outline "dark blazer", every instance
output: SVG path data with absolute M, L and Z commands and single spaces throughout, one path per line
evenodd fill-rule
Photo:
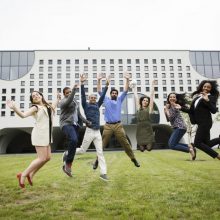
M 211 113 L 214 114 L 218 111 L 218 107 L 217 109 L 216 104 L 217 100 L 215 96 L 210 95 L 208 96 L 209 100 L 210 101 L 205 101 L 204 99 L 200 99 L 199 102 L 196 107 L 194 106 L 195 102 L 199 97 L 194 98 L 191 104 L 189 111 L 187 111 L 189 114 L 190 120 L 192 124 L 207 124 L 207 126 L 213 125 L 212 124 L 212 120 Z

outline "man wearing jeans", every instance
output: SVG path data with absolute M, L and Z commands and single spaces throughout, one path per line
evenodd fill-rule
M 63 157 L 63 170 L 68 176 L 72 177 L 72 173 L 71 169 L 72 163 L 74 159 L 75 154 L 78 141 L 78 135 L 79 121 L 80 119 L 85 123 L 89 124 L 89 121 L 82 117 L 81 113 L 80 115 L 79 107 L 76 100 L 74 98 L 75 93 L 78 85 L 74 85 L 72 92 L 69 87 L 65 87 L 63 90 L 64 97 L 60 102 L 60 107 L 61 111 L 60 118 L 60 127 L 64 134 L 67 141 L 67 151 L 64 152 Z
M 79 154 L 85 153 L 89 147 L 92 141 L 94 143 L 97 153 L 100 169 L 100 174 L 101 172 L 100 178 L 105 181 L 107 181 L 108 180 L 107 175 L 107 168 L 104 156 L 103 154 L 102 139 L 100 131 L 100 113 L 99 109 L 103 102 L 106 93 L 108 89 L 109 81 L 110 80 L 106 79 L 106 85 L 102 94 L 97 103 L 96 100 L 96 96 L 93 94 L 89 95 L 89 102 L 86 102 L 86 98 L 84 86 L 84 83 L 86 79 L 85 75 L 81 75 L 80 77 L 81 85 L 81 92 L 82 104 L 86 117 L 86 119 L 90 121 L 91 125 L 87 126 L 86 129 L 84 136 L 81 147 L 76 149 L 76 153 Z
M 105 113 L 104 118 L 106 123 L 104 126 L 103 135 L 102 133 L 103 147 L 105 148 L 110 140 L 111 136 L 114 134 L 116 138 L 122 147 L 124 147 L 126 153 L 136 167 L 140 167 L 140 165 L 136 159 L 132 150 L 131 146 L 128 141 L 122 124 L 121 123 L 121 106 L 123 101 L 127 94 L 129 88 L 129 84 L 130 74 L 125 74 L 124 78 L 126 79 L 124 90 L 120 96 L 118 96 L 118 90 L 114 89 L 113 88 L 110 92 L 110 97 L 109 99 L 106 95 L 104 101 L 105 109 Z M 100 95 L 101 95 L 101 79 L 102 78 L 98 79 L 97 88 Z M 98 160 L 97 158 L 95 162 L 93 165 L 93 169 L 96 169 L 98 165 Z

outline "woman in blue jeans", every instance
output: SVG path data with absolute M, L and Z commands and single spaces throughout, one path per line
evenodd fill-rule
M 167 103 L 164 108 L 164 111 L 167 119 L 170 123 L 173 129 L 173 131 L 170 137 L 168 144 L 171 149 L 184 152 L 186 153 L 190 153 L 191 155 L 192 160 L 195 160 L 196 156 L 196 151 L 190 143 L 189 145 L 182 143 L 180 143 L 181 138 L 183 137 L 186 132 L 187 129 L 183 119 L 180 113 L 181 106 L 180 106 L 178 98 L 178 94 L 174 93 L 170 93 L 168 96 L 167 101 Z

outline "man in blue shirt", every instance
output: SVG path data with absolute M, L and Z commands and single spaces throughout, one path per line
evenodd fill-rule
M 129 84 L 130 74 L 125 74 L 124 78 L 125 78 L 126 81 L 124 90 L 121 95 L 118 96 L 118 90 L 114 89 L 113 88 L 110 92 L 110 98 L 106 96 L 104 100 L 105 110 L 104 118 L 106 123 L 104 126 L 103 134 L 102 135 L 103 147 L 106 147 L 109 142 L 112 135 L 114 134 L 116 138 L 121 145 L 123 147 L 124 147 L 126 153 L 136 167 L 140 167 L 140 165 L 136 159 L 133 152 L 130 144 L 126 136 L 125 131 L 121 122 L 121 109 L 122 103 L 127 94 L 129 88 Z M 101 81 L 102 77 L 101 76 L 98 80 L 97 87 L 99 94 L 103 94 L 101 92 Z M 93 169 L 96 169 L 98 165 L 98 161 L 97 158 L 95 162 L 93 165 Z
M 83 73 L 80 77 L 81 85 L 81 92 L 82 104 L 86 117 L 87 120 L 91 122 L 91 124 L 87 125 L 82 144 L 80 148 L 77 148 L 76 153 L 79 154 L 85 153 L 89 147 L 92 141 L 94 143 L 97 153 L 100 169 L 100 178 L 105 181 L 109 180 L 108 179 L 107 174 L 107 168 L 104 156 L 103 154 L 102 139 L 100 131 L 100 113 L 99 109 L 102 104 L 105 97 L 106 91 L 107 93 L 109 83 L 109 79 L 107 77 L 106 81 L 106 85 L 103 92 L 98 101 L 97 103 L 96 100 L 96 96 L 93 94 L 89 95 L 89 102 L 86 102 L 86 98 L 84 86 L 84 83 L 87 79 Z

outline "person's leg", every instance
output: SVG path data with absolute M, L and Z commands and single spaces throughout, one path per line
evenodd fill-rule
M 83 140 L 81 145 L 80 148 L 76 148 L 76 154 L 84 154 L 88 149 L 90 145 L 94 138 L 93 130 L 92 129 L 87 127 L 85 132 Z
M 62 128 L 64 129 L 62 129 L 67 139 L 68 147 L 67 145 L 67 150 L 68 152 L 66 156 L 66 163 L 68 164 L 72 164 L 72 163 L 74 159 L 75 154 L 78 141 L 78 135 L 77 126 L 73 125 L 67 125 Z
M 174 129 L 172 133 L 168 142 L 168 145 L 171 149 L 184 152 L 189 153 L 189 148 L 187 144 L 179 143 L 179 142 L 184 135 L 186 131 L 187 130 L 177 128 L 175 129 Z
M 219 160 L 219 154 L 206 144 L 208 137 L 209 139 L 210 127 L 205 124 L 203 125 L 198 125 L 198 126 L 195 137 L 194 142 L 194 146 L 199 149 L 203 151 L 207 154 L 213 158 L 216 158 L 216 156 Z
M 37 158 L 31 162 L 31 163 L 22 173 L 22 175 L 20 181 L 21 184 L 24 184 L 25 180 L 25 178 L 33 172 L 34 173 L 36 173 L 44 164 L 50 160 L 50 157 L 48 155 L 48 150 L 49 146 L 43 147 L 36 146 L 35 148 L 37 153 Z
M 120 144 L 125 150 L 126 154 L 128 155 L 130 159 L 135 159 L 135 157 L 130 144 L 129 143 L 125 133 L 125 131 L 122 125 L 122 124 L 119 123 L 119 124 L 114 125 L 114 133 L 117 140 Z
M 100 131 L 98 130 L 96 131 L 95 132 L 95 137 L 93 141 L 97 152 L 98 162 L 99 160 L 100 173 L 103 174 L 107 174 L 107 168 L 105 159 L 103 153 L 102 141 L 102 137 Z
M 113 133 L 112 126 L 113 125 L 105 124 L 103 129 L 102 138 L 102 145 L 104 149 L 108 144 Z M 93 169 L 97 169 L 98 165 L 98 158 L 96 158 L 95 162 L 93 164 Z

